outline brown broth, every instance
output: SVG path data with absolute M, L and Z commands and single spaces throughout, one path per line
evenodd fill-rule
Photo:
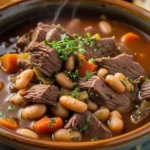
M 145 69 L 149 76 L 150 76 L 149 60 L 150 58 L 150 39 L 143 33 L 134 28 L 122 23 L 116 21 L 108 20 L 108 22 L 112 25 L 113 29 L 113 34 L 117 40 L 121 40 L 120 39 L 125 33 L 129 32 L 133 32 L 139 35 L 141 39 L 140 40 L 139 42 L 134 42 L 130 44 L 126 45 L 129 49 L 129 53 L 133 55 L 135 60 L 136 61 L 140 63 Z M 21 110 L 24 109 L 17 106 L 13 106 L 16 108 L 11 112 L 7 110 L 7 109 L 10 104 L 7 102 L 9 98 L 14 93 L 10 93 L 9 87 L 11 83 L 10 82 L 10 75 L 7 74 L 0 70 L 0 82 L 6 83 L 5 84 L 4 88 L 0 92 L 0 111 L 5 113 L 7 117 L 12 116 L 19 119 L 20 128 L 21 127 L 26 127 L 31 128 L 31 124 L 34 122 L 21 119 Z M 7 32 L 3 34 L 0 38 L 0 42 L 9 42 L 10 37 L 16 37 L 22 35 L 22 34 L 27 32 L 31 29 L 35 28 L 36 24 L 38 21 L 38 20 L 31 22 L 30 22 L 20 25 L 14 29 Z M 121 133 L 125 133 L 133 130 L 143 125 L 148 122 L 149 122 L 149 117 L 139 124 L 137 125 L 131 123 L 130 118 L 130 114 L 132 113 L 123 113 L 123 118 L 125 125 L 124 131 Z M 96 28 L 97 32 L 98 33 L 99 33 L 98 24 L 100 20 L 86 18 L 82 18 L 81 25 L 76 29 L 76 33 L 83 35 L 84 34 L 83 29 L 88 26 L 91 25 Z M 10 46 L 6 48 L 2 44 L 0 47 L 0 54 L 4 53 L 6 51 L 16 51 L 11 47 L 15 47 L 10 44 Z M 67 23 L 70 20 L 66 18 L 58 21 L 56 22 L 61 24 L 62 26 L 66 27 Z M 50 139 L 50 136 L 41 135 L 41 139 L 42 138 Z M 48 22 L 50 20 L 46 18 L 39 21 Z M 116 135 L 115 133 L 114 136 Z

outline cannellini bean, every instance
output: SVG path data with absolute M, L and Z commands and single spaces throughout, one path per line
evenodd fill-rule
M 96 111 L 98 109 L 98 105 L 90 100 L 88 100 L 87 107 L 88 105 L 88 110 L 92 112 Z
M 58 117 L 64 118 L 64 119 L 68 117 L 69 115 L 69 110 L 64 107 L 64 106 L 59 103 L 57 103 L 56 106 L 50 108 L 50 109 L 55 116 Z
M 20 90 L 21 89 L 23 89 L 27 87 L 34 76 L 34 71 L 32 69 L 28 69 L 24 71 L 19 74 L 16 79 L 15 86 L 16 88 Z
M 122 117 L 120 113 L 121 112 L 116 111 L 112 111 L 110 115 L 110 117 L 114 116 L 119 118 L 122 119 Z
M 76 56 L 72 55 L 70 56 L 69 56 L 65 63 L 65 67 L 67 71 L 72 71 L 75 67 L 75 57 Z
M 81 136 L 80 132 L 76 131 L 71 131 L 68 129 L 60 129 L 56 131 L 53 135 L 55 141 L 71 142 L 78 142 L 82 140 L 82 134 Z
M 21 96 L 19 92 L 18 93 L 14 95 L 9 98 L 9 102 L 16 105 L 20 105 L 23 104 L 24 100 L 22 96 Z
M 29 129 L 23 128 L 19 130 L 18 131 L 17 133 L 23 136 L 31 138 L 38 139 L 39 137 L 36 133 Z
M 116 78 L 112 75 L 108 75 L 107 77 L 106 75 L 105 81 L 113 90 L 119 93 L 121 93 L 125 92 L 125 88 L 123 84 Z
M 61 72 L 57 74 L 56 77 L 56 81 L 63 87 L 67 89 L 73 89 L 74 85 L 73 81 L 65 74 L 65 73 Z
M 72 32 L 75 30 L 79 30 L 80 28 L 80 24 L 81 20 L 78 18 L 74 18 L 68 23 L 67 28 L 70 32 Z M 74 33 L 75 33 L 76 32 L 74 32 Z
M 104 68 L 100 68 L 97 73 L 98 77 L 105 78 L 108 74 L 108 70 Z
M 102 33 L 106 36 L 111 35 L 113 30 L 110 24 L 106 21 L 100 21 L 99 24 L 99 28 Z
M 134 87 L 122 73 L 116 73 L 114 76 L 119 80 L 120 80 L 127 90 L 129 92 L 133 92 L 134 91 Z
M 32 120 L 37 119 L 41 117 L 45 114 L 46 110 L 46 106 L 42 104 L 34 104 L 29 106 L 28 106 L 22 110 L 21 115 L 23 119 L 27 119 Z
M 123 130 L 124 126 L 124 125 L 123 121 L 119 118 L 115 116 L 116 117 L 113 116 L 111 117 L 110 118 L 108 124 L 108 125 L 111 130 L 112 131 L 118 133 L 119 133 Z
M 87 109 L 87 104 L 86 104 L 83 102 L 70 96 L 61 96 L 59 100 L 62 105 L 70 110 L 71 110 L 75 112 L 85 112 Z
M 107 119 L 108 121 L 109 115 L 110 117 L 110 113 L 109 109 L 105 108 L 101 108 L 97 110 L 94 114 L 100 121 L 105 122 Z

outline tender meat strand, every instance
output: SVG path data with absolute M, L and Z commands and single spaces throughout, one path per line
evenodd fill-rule
M 108 69 L 109 73 L 113 75 L 118 72 L 122 73 L 123 74 L 127 77 L 132 79 L 136 79 L 140 77 L 141 76 L 145 76 L 146 78 L 147 74 L 142 66 L 138 63 L 133 61 L 133 56 L 131 55 L 126 54 L 122 54 L 120 55 L 119 55 L 113 58 L 97 58 L 95 61 L 99 67 L 103 67 L 107 69 Z
M 52 105 L 57 103 L 57 99 L 59 94 L 59 91 L 58 87 L 49 85 L 39 84 L 37 85 L 35 85 L 30 88 L 26 91 L 26 93 L 23 97 L 25 101 L 26 102 L 39 103 L 48 105 Z
M 94 138 L 95 136 L 98 139 L 103 139 L 112 137 L 112 135 L 108 128 L 106 127 L 105 126 L 105 125 L 96 118 L 91 112 L 87 111 L 83 113 L 76 113 L 73 115 L 65 126 L 64 128 L 68 129 L 70 128 L 74 130 L 80 131 L 81 132 L 85 135 L 90 139 Z
M 25 70 L 31 68 L 31 62 L 28 60 L 18 60 L 17 62 L 18 68 Z

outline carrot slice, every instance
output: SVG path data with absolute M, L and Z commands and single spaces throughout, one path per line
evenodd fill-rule
M 97 67 L 98 66 L 92 63 L 90 63 L 84 59 L 86 58 L 82 56 L 81 57 L 79 56 L 80 61 L 79 59 L 79 65 L 77 67 L 79 74 L 81 77 L 85 77 L 86 75 L 87 70 L 88 72 L 92 72 L 96 71 Z
M 50 133 L 55 131 L 59 129 L 63 126 L 63 121 L 60 117 L 50 118 L 46 116 L 44 117 L 40 120 L 34 123 L 33 126 L 34 130 L 39 133 Z
M 19 128 L 19 124 L 18 123 L 13 117 L 8 117 L 10 118 L 3 118 L 0 120 L 0 124 L 6 127 L 7 128 L 11 129 L 15 129 Z
M 18 59 L 17 54 L 5 54 L 1 57 L 0 61 L 1 59 L 1 65 L 3 70 L 8 73 L 16 73 L 18 68 L 17 67 L 17 57 Z
M 121 41 L 126 43 L 127 42 L 131 42 L 139 40 L 140 38 L 137 34 L 130 32 L 128 33 L 126 33 L 126 34 L 122 36 Z

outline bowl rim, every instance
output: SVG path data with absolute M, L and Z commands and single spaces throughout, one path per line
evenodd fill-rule
M 127 143 L 140 138 L 144 136 L 148 136 L 150 133 L 150 122 L 148 122 L 148 123 L 134 130 L 124 134 L 114 137 L 107 139 L 90 142 L 78 142 L 78 144 L 75 142 L 58 142 L 40 139 L 34 139 L 26 137 L 24 137 L 15 133 L 8 129 L 0 125 L 0 136 L 10 139 L 14 139 L 22 143 L 23 144 L 30 144 L 35 147 L 38 146 L 42 148 L 44 147 L 51 148 L 58 148 L 75 149 L 88 148 L 86 149 L 95 148 L 106 148 L 116 146 Z M 147 21 L 150 22 L 150 12 L 144 9 L 124 1 L 113 0 L 82 0 L 84 3 L 84 1 L 92 3 L 95 2 L 101 4 L 105 4 L 110 5 L 121 8 L 122 9 L 135 15 L 141 17 Z M 11 2 L 1 7 L 0 8 L 2 11 L 12 6 L 29 1 L 29 0 L 24 1 L 22 0 L 16 0 L 15 2 Z M 70 0 L 68 1 L 71 2 L 75 0 Z M 62 0 L 57 0 L 60 1 Z M 52 1 L 54 0 L 50 0 Z

